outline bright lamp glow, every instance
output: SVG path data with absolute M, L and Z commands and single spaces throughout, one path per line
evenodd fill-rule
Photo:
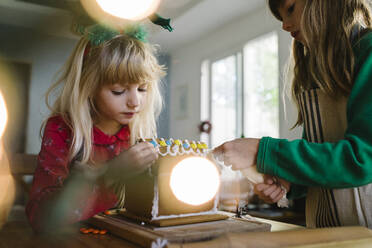
M 5 101 L 1 92 L 0 93 L 0 138 L 1 138 L 5 129 L 5 128 L 7 121 L 8 116 L 7 115 L 7 111 L 5 103 Z
M 216 194 L 219 188 L 220 180 L 219 173 L 216 167 L 212 162 L 207 159 L 200 157 L 191 157 L 183 160 L 176 165 L 171 172 L 170 183 L 171 190 L 178 200 L 191 205 L 200 205 L 205 203 L 211 200 Z
M 104 11 L 114 16 L 125 19 L 134 20 L 139 20 L 144 18 L 153 13 L 157 8 L 159 4 L 160 0 L 104 0 L 96 0 L 97 2 Z

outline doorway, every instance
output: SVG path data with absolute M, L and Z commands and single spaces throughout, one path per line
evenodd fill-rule
M 4 141 L 4 145 L 8 153 L 25 153 L 26 135 L 28 116 L 29 88 L 31 65 L 27 63 L 13 61 L 0 59 L 0 71 L 2 75 L 0 75 L 0 89 L 3 94 L 7 107 L 8 117 L 8 121 L 3 139 Z

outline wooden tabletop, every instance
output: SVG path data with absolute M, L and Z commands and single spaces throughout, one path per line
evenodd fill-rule
M 24 221 L 13 221 L 5 224 L 0 232 L 0 248 L 25 248 L 29 247 L 42 248 L 63 248 L 67 247 L 72 248 L 79 248 L 83 247 L 98 248 L 108 247 L 113 248 L 119 247 L 130 248 L 135 248 L 136 246 L 120 238 L 110 234 L 101 235 L 97 234 L 81 234 L 79 231 L 80 226 L 74 226 L 64 230 L 59 233 L 50 233 L 42 235 L 35 234 L 28 223 Z
M 0 248 L 25 248 L 29 247 L 42 248 L 60 248 L 64 247 L 73 248 L 79 248 L 83 247 L 96 248 L 107 247 L 114 248 L 118 247 L 131 248 L 137 248 L 138 246 L 115 235 L 108 233 L 104 235 L 94 234 L 83 234 L 78 230 L 82 227 L 90 227 L 85 224 L 77 224 L 64 229 L 57 233 L 39 234 L 34 233 L 24 214 L 24 209 L 20 208 L 15 211 L 10 219 L 0 230 Z M 290 229 L 296 227 L 291 225 L 287 226 L 287 224 L 277 222 L 275 226 L 286 229 Z
M 208 241 L 185 244 L 169 244 L 167 248 L 173 248 L 226 247 L 301 247 L 305 248 L 332 247 L 352 247 L 357 244 L 360 247 L 369 247 L 372 240 L 372 230 L 362 227 L 355 227 L 319 229 L 308 229 L 298 226 L 269 220 L 259 219 L 258 220 L 272 224 L 272 232 L 264 232 L 227 234 L 220 238 Z M 81 234 L 79 230 L 83 225 L 74 225 L 58 233 L 51 233 L 43 235 L 35 234 L 25 218 L 19 218 L 8 221 L 0 231 L 0 248 L 25 248 L 29 247 L 42 248 L 58 248 L 62 247 L 75 248 L 87 247 L 94 248 L 108 247 L 113 248 L 119 247 L 130 248 L 139 247 L 121 238 L 111 234 L 100 235 L 96 234 Z

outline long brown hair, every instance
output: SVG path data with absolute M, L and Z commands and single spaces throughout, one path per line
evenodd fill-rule
M 356 25 L 371 29 L 372 24 L 370 7 L 365 0 L 300 0 L 305 1 L 301 24 L 301 30 L 305 41 L 305 45 L 298 41 L 294 40 L 292 45 L 293 75 L 291 90 L 292 97 L 297 106 L 298 112 L 298 117 L 294 127 L 303 123 L 303 119 L 299 110 L 299 105 L 297 97 L 299 93 L 313 88 L 317 88 L 329 95 L 335 97 L 341 95 L 348 96 L 353 85 L 354 77 L 354 69 L 355 61 L 352 46 L 351 38 L 352 28 Z M 269 7 L 274 16 L 279 20 L 282 20 L 278 10 L 283 5 L 286 0 L 268 0 Z

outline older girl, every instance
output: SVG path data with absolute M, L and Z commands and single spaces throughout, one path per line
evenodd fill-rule
M 354 225 L 360 225 L 372 228 L 372 93 L 372 49 L 371 14 L 368 3 L 363 0 L 269 0 L 270 9 L 276 18 L 282 22 L 282 28 L 294 37 L 292 54 L 294 61 L 292 88 L 292 95 L 298 110 L 298 117 L 296 125 L 302 125 L 304 129 L 303 139 L 291 141 L 266 137 L 259 139 L 240 139 L 226 143 L 217 148 L 215 152 L 224 154 L 225 162 L 232 165 L 236 169 L 243 169 L 255 165 L 259 172 L 275 176 L 291 182 L 290 197 L 297 197 L 307 194 L 306 213 L 307 227 L 320 227 Z M 263 184 L 256 185 L 256 191 L 263 198 L 271 202 L 279 200 L 283 193 L 278 185 L 270 180 Z

